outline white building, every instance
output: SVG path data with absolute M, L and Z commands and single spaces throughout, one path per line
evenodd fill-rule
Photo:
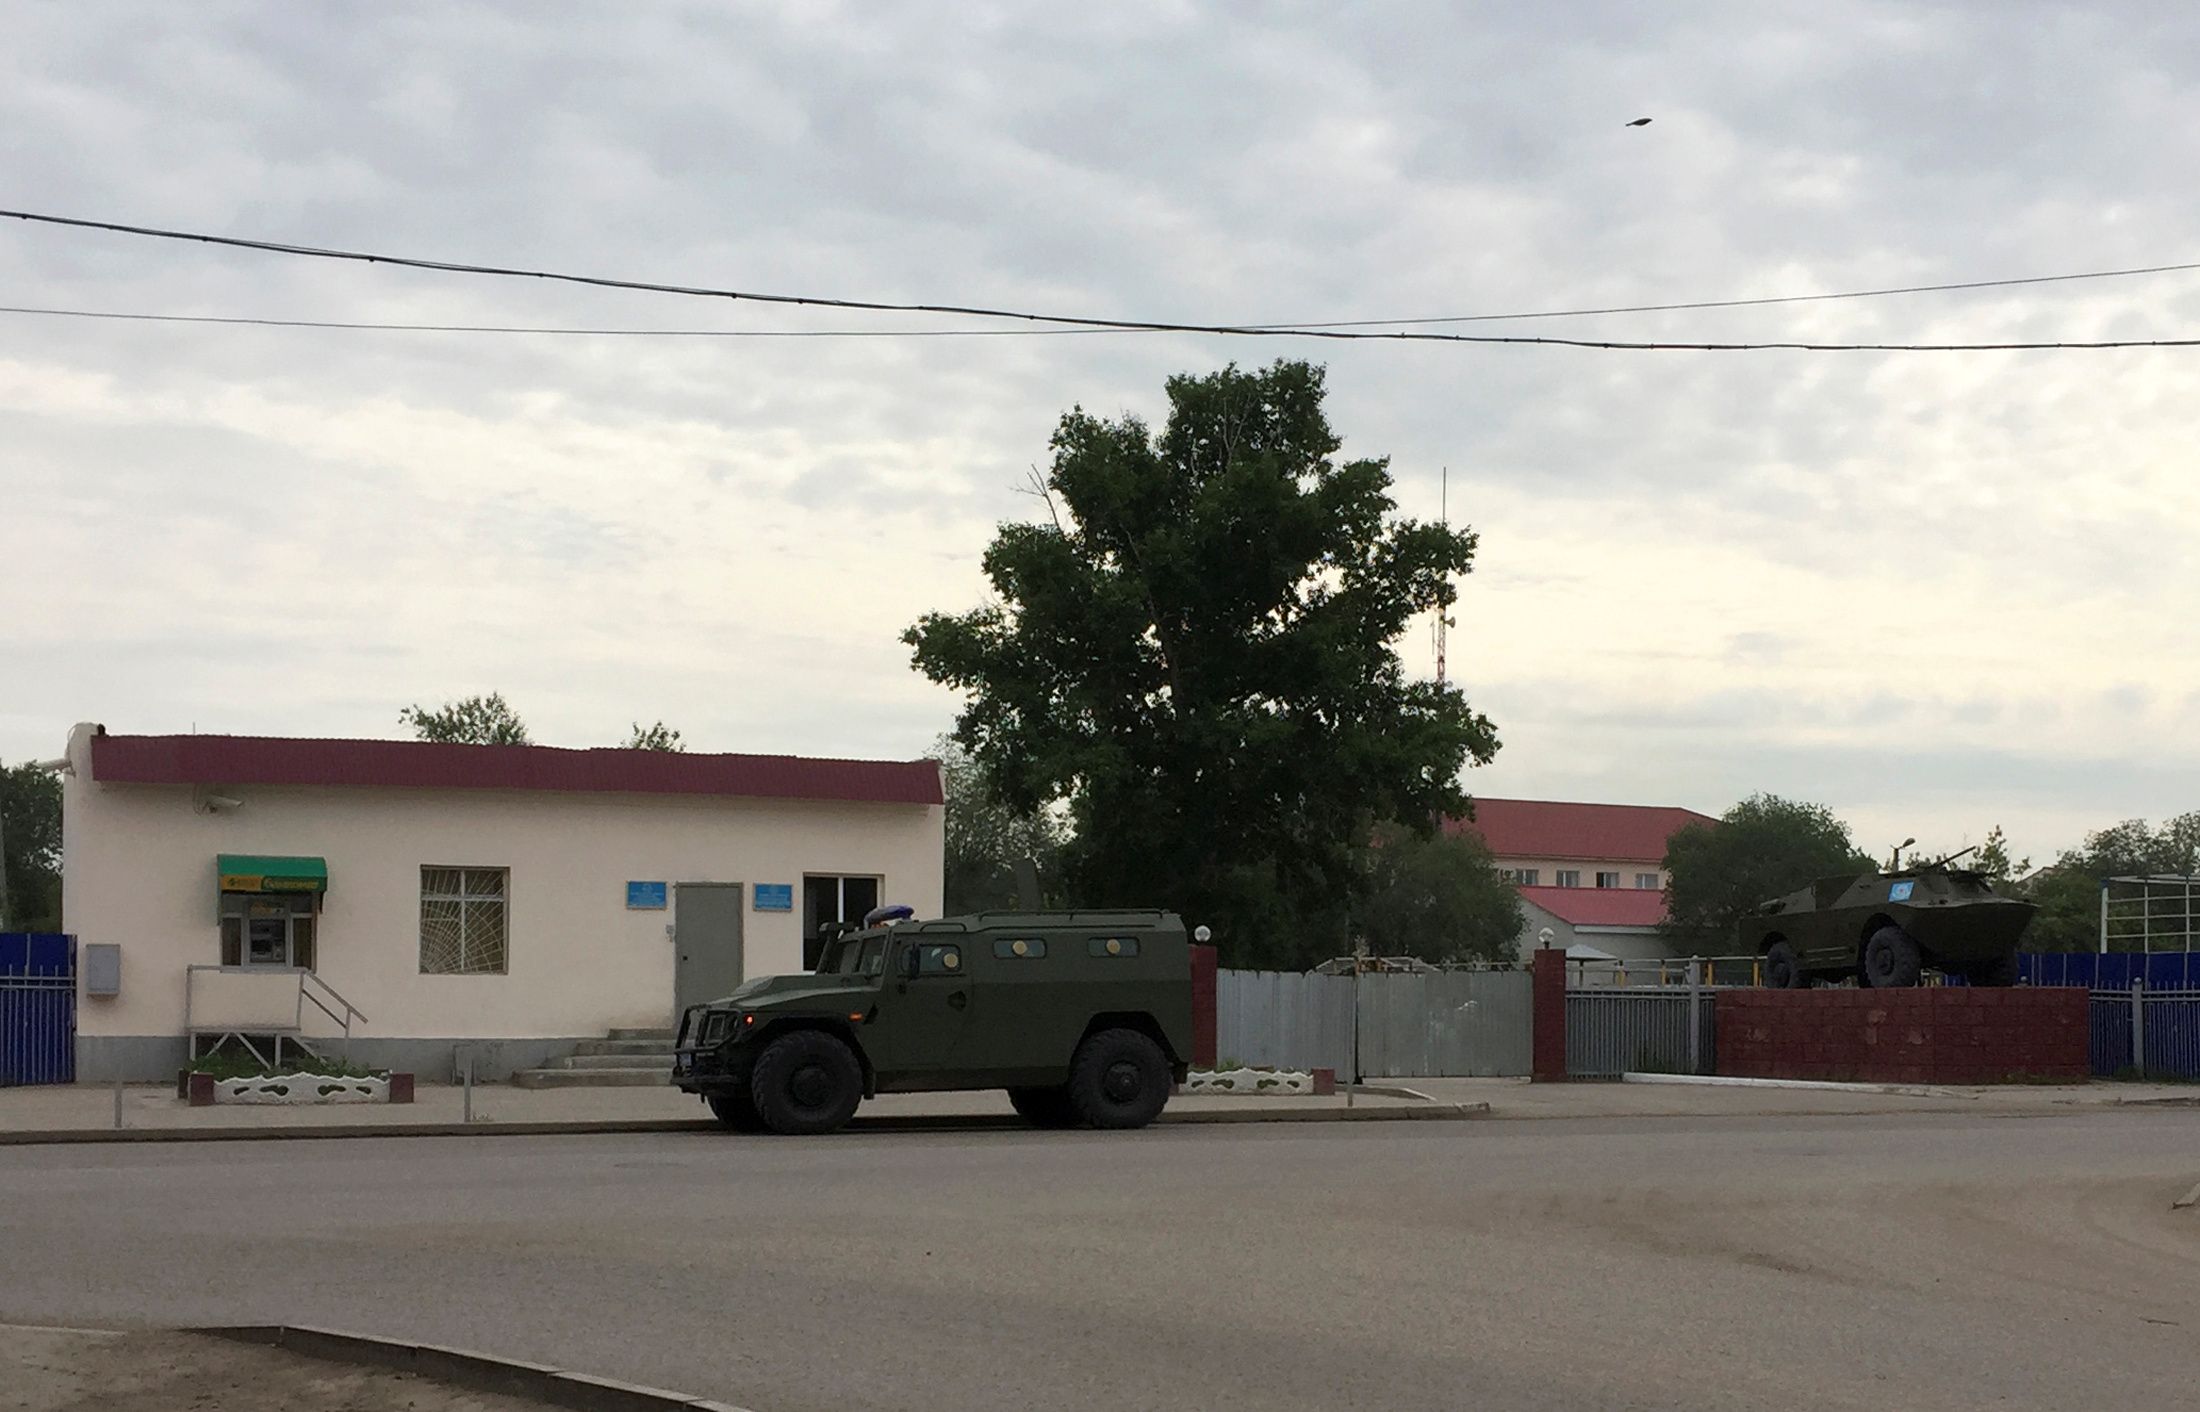
M 463 1045 L 485 1078 L 533 1065 L 613 1028 L 670 1026 L 680 1006 L 724 993 L 745 976 L 800 971 L 815 927 L 898 902 L 935 917 L 942 907 L 943 797 L 939 764 L 504 746 L 209 736 L 119 736 L 86 724 L 71 732 L 64 783 L 63 919 L 83 950 L 76 1040 L 81 1080 L 169 1078 L 187 1059 L 193 1033 L 272 1035 L 294 1027 L 325 1053 L 348 1018 L 352 1059 L 444 1079 Z

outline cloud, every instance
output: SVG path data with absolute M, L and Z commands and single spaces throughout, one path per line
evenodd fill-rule
M 1757 787 L 1850 804 L 1873 828 L 1974 835 L 1998 819 L 2038 854 L 2112 818 L 2190 808 L 2200 656 L 2181 629 L 2200 593 L 2189 354 L 1659 355 L 1084 335 L 913 341 L 544 339 L 106 325 L 0 316 L 2 758 L 51 755 L 67 725 L 382 734 L 404 701 L 502 688 L 546 738 L 587 744 L 661 715 L 701 747 L 915 755 L 946 722 L 953 699 L 909 675 L 898 631 L 920 611 L 979 599 L 978 556 L 1064 408 L 1156 413 L 1167 374 L 1288 354 L 1322 359 L 1350 453 L 1391 455 L 1404 510 L 1434 515 L 1438 468 L 1483 542 L 1450 663 L 1508 742 L 1478 790 L 1720 806 Z M 2196 243 L 2200 192 L 2160 177 L 2200 161 L 2200 20 L 2055 5 L 1749 7 L 1339 11 L 1312 3 L 1242 11 L 1153 2 L 1084 12 L 1016 6 L 564 9 L 395 5 L 338 23 L 314 11 L 26 8 L 0 22 L 0 104 L 12 205 L 319 243 L 767 289 L 1241 321 L 1431 315 L 1786 293 L 2156 263 Z M 778 329 L 938 325 L 321 264 L 12 226 L 0 232 L 0 303 L 357 319 Z M 1460 327 L 1615 336 L 1924 340 L 2184 335 L 2200 323 L 2200 278 L 2186 275 L 1905 299 Z

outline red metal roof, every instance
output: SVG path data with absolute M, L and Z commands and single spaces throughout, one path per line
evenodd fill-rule
M 1718 821 L 1692 810 L 1674 807 L 1477 798 L 1473 802 L 1475 819 L 1446 821 L 1447 833 L 1476 832 L 1498 859 L 1602 860 L 1651 863 L 1662 862 L 1670 835 L 1691 824 L 1714 824 Z
M 1666 913 L 1663 892 L 1652 889 L 1571 888 L 1544 886 L 1517 887 L 1520 897 L 1541 907 L 1573 926 L 1653 927 L 1664 921 Z
M 255 785 L 526 790 L 607 793 L 677 794 L 933 805 L 944 803 L 939 766 L 931 760 L 901 762 L 536 746 L 468 745 L 389 740 L 350 740 L 217 736 L 126 736 L 101 734 L 91 740 L 92 778 L 102 782 L 230 786 Z

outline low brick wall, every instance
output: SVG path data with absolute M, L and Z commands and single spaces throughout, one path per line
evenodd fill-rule
M 2030 1079 L 2081 1082 L 2088 1078 L 2089 993 L 2077 988 L 1932 987 L 1878 990 L 1721 990 L 1715 996 L 1717 1074 L 1726 1076 L 1899 1083 L 1978 1084 Z

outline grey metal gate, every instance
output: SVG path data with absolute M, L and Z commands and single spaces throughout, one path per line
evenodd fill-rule
M 1708 1073 L 1715 1061 L 1712 992 L 1706 987 L 1615 987 L 1569 990 L 1566 1000 L 1567 1073 L 1581 1077 L 1615 1077 L 1625 1072 Z
M 1330 1067 L 1343 1077 L 1354 1073 L 1354 1005 L 1357 996 L 1358 1074 L 1368 1078 L 1527 1075 L 1531 1068 L 1532 979 L 1526 972 L 1456 972 L 1351 976 L 1224 970 L 1217 975 L 1217 1052 L 1222 1061 L 1295 1068 Z

